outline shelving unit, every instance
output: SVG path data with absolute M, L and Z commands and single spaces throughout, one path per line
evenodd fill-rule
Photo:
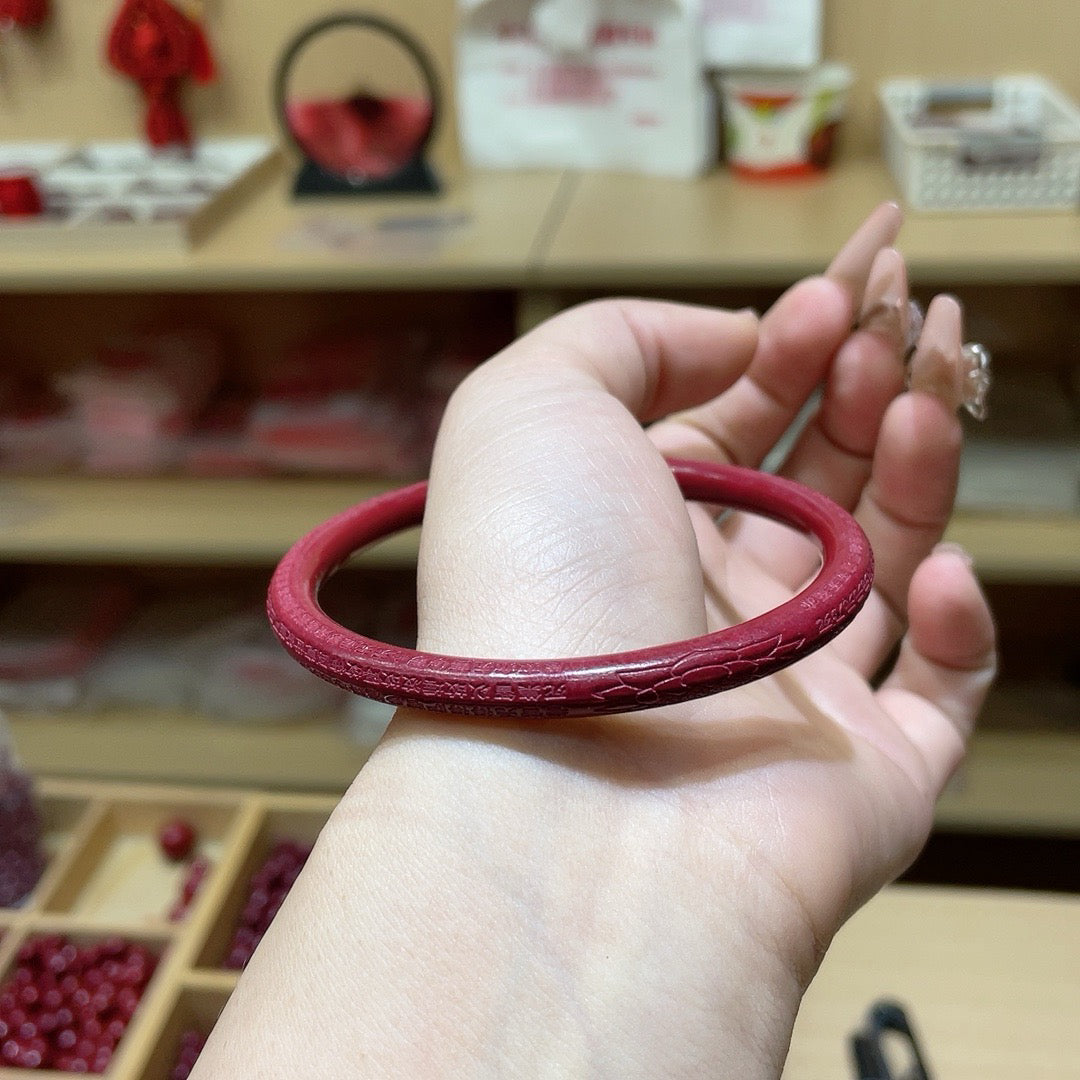
M 335 798 L 224 787 L 126 784 L 43 776 L 38 785 L 49 859 L 39 884 L 19 908 L 0 909 L 0 978 L 10 978 L 21 946 L 50 934 L 84 944 L 117 937 L 147 945 L 159 961 L 108 1066 L 108 1080 L 166 1080 L 172 1073 L 185 1031 L 206 1036 L 241 977 L 222 965 L 253 874 L 277 839 L 311 844 L 337 804 Z M 888 888 L 854 915 L 840 931 L 801 1007 L 783 1077 L 788 1080 L 845 1075 L 848 1039 L 871 1003 L 887 992 L 909 1008 L 930 1062 L 945 1075 L 963 1080 L 1003 1080 L 1019 1075 L 1067 1077 L 1080 1052 L 1080 1033 L 1074 1023 L 1079 900 L 1057 895 L 901 885 Z M 210 864 L 202 885 L 181 921 L 166 921 L 184 869 L 160 856 L 157 829 L 180 814 L 198 829 L 197 853 Z M 12 1080 L 38 1074 L 0 1067 L 0 1076 Z M 55 1078 L 70 1074 L 53 1071 L 40 1074 Z
M 138 563 L 245 566 L 271 566 L 298 537 L 332 515 L 389 487 L 375 481 L 304 479 L 100 478 L 36 477 L 0 479 L 0 558 L 5 561 L 99 563 L 121 564 Z M 410 531 L 371 546 L 358 560 L 364 565 L 404 565 L 416 560 L 416 531 Z
M 142 478 L 0 477 L 0 561 L 268 566 L 280 558 L 295 539 L 331 515 L 394 486 L 390 483 L 359 479 L 263 479 Z M 1013 516 L 997 513 L 959 513 L 946 535 L 969 551 L 983 580 L 1080 582 L 1080 518 L 1064 514 Z M 409 566 L 416 558 L 418 529 L 376 543 L 356 556 L 359 566 Z
M 297 203 L 288 199 L 289 169 L 284 165 L 201 245 L 191 251 L 0 251 L 0 293 L 30 293 L 362 290 L 506 288 L 529 289 L 783 285 L 821 270 L 870 209 L 899 195 L 882 161 L 870 157 L 840 162 L 827 176 L 781 187 L 748 183 L 721 169 L 694 182 L 635 176 L 544 171 L 449 174 L 442 197 Z M 909 214 L 901 242 L 914 281 L 934 282 L 1080 285 L 1080 214 Z M 344 240 L 339 250 L 307 248 L 297 240 L 306 224 L 329 219 Z
M 9 719 L 21 754 L 35 771 L 102 781 L 154 779 L 163 783 L 234 784 L 241 775 L 247 786 L 266 790 L 344 792 L 366 760 L 367 750 L 350 742 L 340 719 L 324 718 L 274 727 L 226 724 L 184 714 L 149 710 L 87 717 L 14 713 Z M 966 764 L 938 806 L 937 824 L 950 830 L 1080 836 L 1080 801 L 1076 797 L 1076 777 L 1080 771 L 1080 739 L 1059 733 L 1010 732 L 992 729 L 977 734 Z
M 91 304 L 204 303 L 226 297 L 241 326 L 259 328 L 283 296 L 322 311 L 329 297 L 352 297 L 370 307 L 448 304 L 484 291 L 502 295 L 517 309 L 520 328 L 582 295 L 647 290 L 695 298 L 712 290 L 774 290 L 822 267 L 869 208 L 896 193 L 880 161 L 846 161 L 824 179 L 780 189 L 745 184 L 722 172 L 696 182 L 553 173 L 451 175 L 443 199 L 298 205 L 286 200 L 287 173 L 277 175 L 203 245 L 189 254 L 14 253 L 0 261 L 0 313 L 10 326 L 27 310 L 46 337 L 44 311 L 87 313 Z M 319 521 L 387 485 L 375 481 L 271 479 L 214 481 L 177 478 L 113 480 L 67 477 L 0 479 L 0 562 L 166 564 L 269 568 L 295 538 Z M 284 726 L 231 727 L 190 715 L 127 713 L 93 717 L 17 714 L 12 719 L 21 750 L 35 771 L 95 776 L 341 791 L 366 756 L 334 719 Z M 911 216 L 900 239 L 916 288 L 984 289 L 1020 340 L 1032 349 L 1030 305 L 1048 300 L 1053 334 L 1072 331 L 1080 292 L 1080 215 Z M 986 733 L 979 736 L 963 782 L 942 804 L 941 820 L 953 827 L 1080 833 L 1080 809 L 1073 794 L 1080 769 L 1080 731 L 1040 723 L 1040 699 L 1020 694 L 999 710 L 991 700 Z M 1080 586 L 1080 516 L 960 513 L 948 534 L 970 550 L 985 580 Z M 351 241 L 338 250 L 301 250 L 295 239 L 314 219 L 330 216 Z M 361 566 L 409 566 L 417 554 L 415 532 L 363 553 Z M 1014 724 L 1018 710 L 1031 722 Z

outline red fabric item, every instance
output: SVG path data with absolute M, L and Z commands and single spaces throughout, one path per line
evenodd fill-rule
M 0 215 L 16 217 L 40 215 L 44 209 L 43 199 L 35 177 L 28 173 L 0 174 Z
M 16 25 L 25 28 L 32 28 L 40 26 L 47 20 L 49 13 L 49 5 L 48 0 L 0 0 L 0 22 L 11 21 Z
M 207 40 L 200 26 L 166 0 L 124 0 L 108 36 L 106 52 L 109 63 L 114 69 L 138 82 L 147 100 L 145 133 L 152 146 L 191 145 L 190 127 L 180 105 L 179 96 L 182 79 L 191 77 L 203 83 L 216 76 L 215 63 Z
M 192 140 L 190 127 L 179 103 L 179 80 L 159 80 L 142 84 L 148 101 L 145 125 L 145 132 L 151 145 L 157 147 L 176 145 L 190 146 Z
M 213 81 L 216 77 L 216 63 L 208 41 L 202 28 L 198 23 L 192 20 L 191 24 L 192 40 L 192 55 L 191 76 L 197 83 L 207 83 Z
M 358 175 L 375 179 L 385 178 L 399 171 L 415 157 L 431 126 L 432 106 L 428 100 L 421 98 L 378 98 L 368 94 L 357 94 L 345 100 L 299 100 L 288 103 L 286 110 L 289 127 L 309 157 L 326 169 L 338 175 Z

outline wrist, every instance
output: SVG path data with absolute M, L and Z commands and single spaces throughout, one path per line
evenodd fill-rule
M 817 960 L 817 944 L 794 900 L 736 840 L 688 825 L 681 802 L 666 792 L 615 782 L 609 770 L 593 768 L 594 740 L 604 738 L 585 724 L 580 768 L 568 765 L 570 736 L 502 727 L 482 727 L 403 713 L 339 810 L 340 841 L 356 829 L 379 829 L 375 844 L 383 850 L 384 906 L 394 907 L 403 923 L 427 927 L 409 969 L 396 968 L 408 1005 L 384 1003 L 412 1026 L 400 1049 L 429 1044 L 432 1031 L 458 1032 L 446 1045 L 460 1054 L 462 1032 L 472 1033 L 467 1068 L 459 1058 L 429 1072 L 414 1058 L 409 1075 L 523 1076 L 698 1077 L 722 1073 L 746 1078 L 779 1076 L 800 999 Z

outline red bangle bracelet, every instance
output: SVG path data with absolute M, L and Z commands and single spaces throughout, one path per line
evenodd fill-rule
M 321 583 L 359 547 L 421 522 L 426 497 L 427 483 L 418 483 L 377 497 L 345 511 L 313 530 L 290 549 L 275 571 L 269 588 L 268 611 L 271 624 L 287 651 L 315 674 L 350 691 L 395 705 L 475 716 L 552 717 L 594 715 L 645 709 L 717 693 L 772 674 L 824 645 L 850 623 L 873 587 L 873 558 L 867 538 L 852 517 L 828 498 L 790 480 L 740 467 L 680 461 L 670 463 L 684 497 L 762 514 L 817 536 L 823 548 L 823 564 L 814 581 L 789 601 L 744 623 L 680 642 L 609 655 L 549 660 L 504 660 L 425 653 L 375 641 L 341 627 L 323 612 L 316 597 Z

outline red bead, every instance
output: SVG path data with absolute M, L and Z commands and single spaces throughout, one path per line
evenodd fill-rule
M 206 1041 L 206 1037 L 200 1032 L 196 1030 L 188 1030 L 182 1034 L 176 1060 L 169 1076 L 170 1080 L 187 1080 L 194 1065 Z
M 104 1031 L 104 1026 L 97 1016 L 88 1016 L 79 1026 L 81 1037 L 96 1041 L 100 1039 Z
M 72 1072 L 104 1072 L 158 960 L 146 946 L 117 936 L 78 947 L 57 934 L 24 941 L 19 951 L 19 963 L 0 989 L 0 1064 L 27 1069 L 43 1068 Z
M 115 1001 L 115 1006 L 120 1016 L 126 1019 L 130 1019 L 134 1012 L 138 1004 L 140 995 L 132 987 L 124 987 L 117 994 Z
M 26 1047 L 21 1052 L 15 1063 L 19 1067 L 29 1069 L 36 1069 L 41 1067 L 45 1059 L 42 1051 L 36 1047 Z
M 311 852 L 311 847 L 292 840 L 279 840 L 274 844 L 261 864 L 249 879 L 247 900 L 238 919 L 223 965 L 226 969 L 239 970 L 246 966 L 263 935 L 275 916 Z
M 178 862 L 186 859 L 193 849 L 196 839 L 196 831 L 191 823 L 183 819 L 175 819 L 165 824 L 159 832 L 158 837 L 159 846 L 166 857 L 171 860 Z

